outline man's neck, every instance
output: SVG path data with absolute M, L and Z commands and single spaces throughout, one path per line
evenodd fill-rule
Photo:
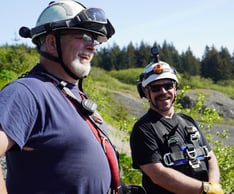
M 49 61 L 45 60 L 47 61 L 41 62 L 41 64 L 46 71 L 51 74 L 62 80 L 67 81 L 65 82 L 71 83 L 75 85 L 79 84 L 78 83 L 78 80 L 76 80 L 72 78 L 67 74 L 59 63 L 57 63 Z

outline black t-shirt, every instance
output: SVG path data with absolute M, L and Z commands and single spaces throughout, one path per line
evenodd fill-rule
M 163 163 L 163 155 L 169 152 L 170 148 L 168 146 L 167 142 L 166 137 L 172 133 L 186 144 L 188 141 L 189 135 L 180 119 L 178 114 L 174 114 L 172 118 L 166 118 L 162 116 L 153 110 L 149 109 L 149 111 L 134 124 L 133 130 L 131 134 L 130 141 L 131 150 L 133 163 L 133 168 L 140 169 L 140 166 L 145 164 L 152 163 Z M 157 193 L 157 194 L 161 193 L 165 194 L 170 192 L 153 183 L 149 177 L 143 173 L 142 181 L 144 186 L 149 194 L 153 193 Z M 209 152 L 211 149 L 207 141 L 204 136 L 201 132 L 196 123 L 190 116 L 184 115 L 190 120 L 184 119 L 186 124 L 191 126 L 195 125 L 199 132 L 201 136 L 200 141 L 203 146 L 207 146 Z

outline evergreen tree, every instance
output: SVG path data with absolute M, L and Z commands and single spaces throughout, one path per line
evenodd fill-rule
M 227 48 L 221 47 L 220 56 L 221 60 L 221 64 L 219 64 L 217 71 L 218 71 L 220 75 L 220 79 L 223 80 L 228 80 L 232 78 L 232 63 L 231 56 Z
M 121 60 L 121 53 L 120 49 L 118 45 L 114 43 L 111 49 L 110 54 L 110 60 L 109 58 L 111 65 L 111 67 L 116 70 L 119 70 L 121 65 L 120 66 Z M 112 70 L 111 68 L 110 70 Z
M 181 60 L 178 52 L 174 46 L 173 44 L 169 44 L 165 41 L 164 41 L 162 46 L 159 52 L 160 54 L 160 58 L 161 60 L 166 62 L 170 65 L 174 67 L 177 71 L 181 71 Z
M 140 45 L 139 49 L 136 50 L 136 67 L 144 67 L 149 64 L 149 62 L 151 57 L 150 48 L 152 48 L 147 45 L 144 45 L 146 44 L 142 41 Z
M 102 48 L 99 52 L 98 55 L 101 55 L 102 60 L 100 62 L 98 66 L 104 69 L 105 70 L 109 71 L 113 69 L 114 69 L 113 66 L 112 62 L 111 64 L 110 55 L 111 49 L 109 48 L 110 49 L 106 48 Z
M 134 68 L 136 66 L 136 62 L 135 49 L 132 43 L 133 42 L 130 42 L 127 47 L 126 51 L 127 63 L 126 68 Z
M 220 67 L 222 63 L 222 61 L 218 52 L 214 46 L 210 49 L 209 47 L 206 47 L 206 52 L 204 56 L 203 55 L 202 66 L 201 71 L 203 76 L 207 78 L 211 78 L 214 82 L 216 82 L 222 79 L 222 77 L 220 73 Z
M 199 75 L 200 73 L 200 69 L 201 67 L 199 59 L 196 58 L 193 54 L 190 48 L 190 46 L 187 51 L 182 53 L 181 56 L 181 58 L 182 64 L 180 69 L 177 70 L 182 73 L 187 73 L 189 75 Z
M 234 79 L 234 52 L 233 52 L 231 60 L 232 68 L 232 79 Z

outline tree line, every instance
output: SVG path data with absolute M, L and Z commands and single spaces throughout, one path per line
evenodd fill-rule
M 112 46 L 104 47 L 100 46 L 97 51 L 92 63 L 93 66 L 99 67 L 107 71 L 134 68 L 144 68 L 152 59 L 152 55 L 150 51 L 153 46 L 155 46 L 159 49 L 160 60 L 165 61 L 175 68 L 178 72 L 188 76 L 198 75 L 205 78 L 209 78 L 215 82 L 215 83 L 222 80 L 234 80 L 234 53 L 231 55 L 227 48 L 223 47 L 218 51 L 214 46 L 210 47 L 206 46 L 204 53 L 201 59 L 197 58 L 193 53 L 189 47 L 185 52 L 179 53 L 173 44 L 169 44 L 165 40 L 162 45 L 155 43 L 152 45 L 147 44 L 142 41 L 137 47 L 131 41 L 126 47 L 120 48 L 115 42 Z M 4 73 L 5 78 L 9 72 L 13 72 L 17 74 L 23 73 L 38 62 L 38 54 L 36 49 L 23 44 L 18 44 L 14 45 L 6 45 L 0 46 L 0 79 Z
M 132 68 L 144 68 L 152 59 L 152 55 L 150 50 L 154 45 L 159 49 L 160 60 L 164 61 L 168 63 L 175 68 L 178 72 L 188 76 L 194 75 L 198 75 L 205 78 L 209 78 L 215 82 L 215 83 L 221 80 L 230 80 L 234 79 L 234 53 L 231 55 L 227 48 L 223 47 L 218 51 L 214 46 L 210 47 L 206 46 L 204 53 L 201 59 L 197 58 L 193 53 L 189 47 L 185 52 L 179 53 L 173 44 L 169 44 L 165 40 L 162 45 L 155 43 L 153 45 L 149 45 L 143 42 L 141 42 L 139 46 L 134 46 L 131 41 L 126 47 L 120 48 L 116 43 L 111 47 L 106 48 L 106 47 L 99 49 L 93 61 L 93 65 L 100 67 L 108 71 L 112 70 L 116 70 Z

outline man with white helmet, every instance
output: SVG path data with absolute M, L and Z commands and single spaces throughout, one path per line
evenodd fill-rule
M 133 163 L 133 167 L 142 171 L 142 183 L 148 194 L 170 194 L 174 193 L 183 194 L 198 194 L 202 193 L 215 194 L 223 194 L 223 191 L 219 183 L 220 175 L 218 164 L 216 157 L 197 124 L 190 116 L 181 113 L 176 115 L 173 105 L 175 101 L 179 82 L 174 68 L 170 67 L 170 65 L 158 59 L 158 53 L 155 53 L 155 60 L 145 67 L 144 71 L 139 77 L 139 81 L 137 87 L 139 93 L 141 97 L 145 97 L 149 102 L 149 111 L 144 115 L 135 123 L 130 139 L 130 143 Z
M 105 194 L 109 192 L 112 184 L 117 194 L 118 177 L 113 178 L 113 170 L 118 171 L 117 159 L 114 154 L 111 165 L 102 147 L 95 136 L 95 131 L 103 135 L 103 145 L 107 140 L 97 127 L 105 126 L 102 119 L 95 110 L 95 104 L 88 100 L 82 91 L 81 82 L 89 73 L 91 61 L 97 45 L 108 40 L 116 32 L 102 9 L 92 7 L 88 9 L 82 4 L 72 0 L 59 0 L 51 2 L 41 13 L 34 28 L 22 27 L 19 32 L 22 37 L 29 38 L 36 44 L 40 57 L 39 63 L 27 74 L 5 86 L 0 93 L 0 156 L 6 153 L 7 169 L 6 187 L 0 171 L 0 194 L 7 194 Z M 113 146 L 109 151 L 114 152 Z

